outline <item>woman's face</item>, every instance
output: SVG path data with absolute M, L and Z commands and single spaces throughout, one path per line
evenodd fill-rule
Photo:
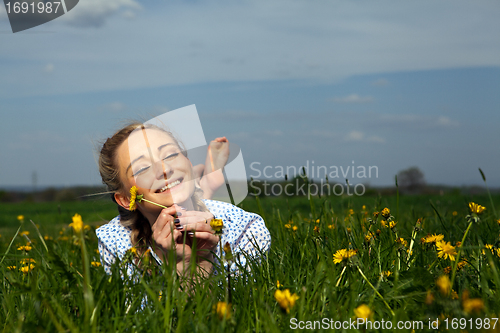
M 139 194 L 143 194 L 144 198 L 168 207 L 175 203 L 181 206 L 190 199 L 194 192 L 195 186 L 192 171 L 192 165 L 188 158 L 183 155 L 181 149 L 169 134 L 157 129 L 145 129 L 139 128 L 130 134 L 128 139 L 119 146 L 117 153 L 119 171 L 124 187 L 127 191 L 133 186 L 137 186 Z M 145 203 L 140 209 L 148 209 L 154 211 L 160 211 L 159 207 Z

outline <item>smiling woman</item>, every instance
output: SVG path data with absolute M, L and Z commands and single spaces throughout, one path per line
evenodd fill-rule
M 129 249 L 138 258 L 150 250 L 158 265 L 175 257 L 177 272 L 181 275 L 189 271 L 190 265 L 195 262 L 198 274 L 206 275 L 212 272 L 215 258 L 220 256 L 218 244 L 228 243 L 241 264 L 245 265 L 247 256 L 258 258 L 258 254 L 267 251 L 270 245 L 270 235 L 261 217 L 255 214 L 246 212 L 230 204 L 203 198 L 205 187 L 207 193 L 213 193 L 216 188 L 224 183 L 214 181 L 215 170 L 223 167 L 226 161 L 215 167 L 205 168 L 205 174 L 201 180 L 197 176 L 186 152 L 170 132 L 156 126 L 137 123 L 125 127 L 106 140 L 100 152 L 99 167 L 102 179 L 113 194 L 112 198 L 117 204 L 120 215 L 96 231 L 99 241 L 99 248 L 102 264 L 109 274 L 111 264 L 118 258 L 123 258 Z M 221 219 L 224 226 L 221 235 L 216 234 L 209 222 L 215 219 Z M 128 268 L 129 275 L 133 275 L 137 267 L 131 264 Z M 219 138 L 212 142 L 224 142 L 228 147 L 227 139 Z M 220 155 L 226 156 L 223 150 Z M 205 178 L 213 178 L 208 182 Z

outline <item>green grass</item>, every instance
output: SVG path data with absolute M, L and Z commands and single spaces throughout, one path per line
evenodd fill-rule
M 219 301 L 228 301 L 227 277 L 223 274 L 215 275 L 200 283 L 193 282 L 188 291 L 170 267 L 162 267 L 163 275 L 153 267 L 136 280 L 122 279 L 123 265 L 117 263 L 111 275 L 106 275 L 101 267 L 94 267 L 89 263 L 98 261 L 95 227 L 114 217 L 117 211 L 113 203 L 101 201 L 56 203 L 2 204 L 0 251 L 2 281 L 0 287 L 0 326 L 3 332 L 163 332 L 167 331 L 232 332 L 275 332 L 290 331 L 291 318 L 301 321 L 320 321 L 324 318 L 336 321 L 348 321 L 355 317 L 355 309 L 365 303 L 373 313 L 370 319 L 390 321 L 393 325 L 402 320 L 422 321 L 427 331 L 429 320 L 440 318 L 442 329 L 447 317 L 449 329 L 453 318 L 497 318 L 500 311 L 499 255 L 489 250 L 483 252 L 484 244 L 499 245 L 500 228 L 494 215 L 488 196 L 469 197 L 449 194 L 442 196 L 400 196 L 398 208 L 396 197 L 327 197 L 308 199 L 304 197 L 248 198 L 240 205 L 245 209 L 263 215 L 272 236 L 271 252 L 260 262 L 251 262 L 251 272 L 243 271 L 240 276 L 231 278 L 231 318 L 222 321 L 213 311 Z M 422 244 L 420 239 L 431 233 L 443 234 L 445 240 L 453 245 L 461 240 L 468 225 L 466 217 L 470 200 L 487 207 L 479 222 L 473 224 L 462 247 L 462 257 L 468 264 L 457 272 L 453 287 L 459 299 L 441 293 L 435 281 L 455 262 L 438 257 L 434 244 Z M 288 289 L 299 298 L 287 314 L 275 300 L 278 279 L 282 290 Z M 84 222 L 91 225 L 83 242 L 67 227 L 75 213 L 81 214 Z M 8 246 L 19 226 L 18 215 L 26 216 L 21 230 L 28 230 L 33 250 L 26 252 L 17 250 L 18 246 L 26 244 L 26 237 L 18 235 L 9 251 Z M 392 230 L 381 225 L 381 217 L 370 223 L 373 213 L 386 207 L 390 208 L 397 225 Z M 357 249 L 357 255 L 339 264 L 333 264 L 333 256 L 339 249 Z M 484 306 L 476 312 L 465 312 L 466 297 L 479 299 Z M 29 257 L 36 261 L 34 269 L 27 273 L 20 272 L 21 260 Z M 420 217 L 423 222 L 415 237 L 412 256 L 407 253 L 416 222 Z M 43 236 L 47 236 L 46 249 L 29 219 L 38 224 Z M 364 237 L 371 231 L 376 237 L 367 243 Z M 492 198 L 495 205 L 500 207 L 500 195 Z M 395 239 L 400 237 L 408 243 L 406 247 Z M 82 249 L 89 259 L 83 260 Z M 390 271 L 388 278 L 380 273 Z

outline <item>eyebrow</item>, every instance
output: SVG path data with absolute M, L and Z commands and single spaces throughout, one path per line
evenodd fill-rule
M 140 156 L 134 159 L 129 165 L 126 170 L 126 174 L 128 172 L 132 165 L 132 164 L 145 157 L 144 155 L 140 155 Z M 172 143 L 167 143 L 158 147 L 157 150 L 160 151 L 167 146 L 171 145 L 175 145 Z

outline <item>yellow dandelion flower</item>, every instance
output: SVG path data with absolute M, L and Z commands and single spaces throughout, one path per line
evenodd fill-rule
M 294 231 L 298 230 L 298 227 L 297 226 L 293 226 L 292 229 Z
M 357 318 L 361 318 L 365 320 L 365 321 L 370 317 L 374 314 L 373 313 L 371 309 L 365 304 L 363 304 L 354 309 L 354 313 Z
M 397 222 L 394 221 L 390 221 L 389 223 L 389 227 L 392 229 L 396 226 Z
M 386 207 L 386 208 L 383 209 L 381 213 L 384 218 L 388 218 L 390 215 L 390 209 Z
M 331 224 L 327 226 L 329 227 L 327 228 L 331 229 L 335 229 L 335 225 Z
M 223 223 L 222 219 L 213 219 L 210 221 L 210 225 L 212 229 L 218 233 L 222 231 L 223 227 Z
M 497 222 L 500 226 L 500 219 L 498 219 Z
M 138 190 L 136 186 L 132 186 L 130 190 L 130 194 L 129 209 L 130 211 L 134 211 L 137 207 L 137 198 Z
M 401 244 L 406 247 L 408 244 L 408 242 L 403 238 L 400 238 L 396 239 L 396 242 Z
M 16 268 L 16 266 L 7 266 L 7 269 L 11 270 L 15 270 Z
M 284 310 L 288 313 L 289 313 L 291 308 L 293 308 L 297 299 L 299 299 L 299 296 L 295 294 L 291 294 L 288 288 L 283 291 L 278 289 L 279 290 L 276 290 L 274 295 L 276 300 L 283 310 Z
M 365 235 L 364 239 L 366 243 L 370 242 L 370 241 L 373 237 L 372 233 L 367 233 L 369 234 Z
M 283 285 L 279 282 L 281 281 L 277 280 L 277 288 L 281 288 Z
M 444 273 L 446 274 L 450 274 L 452 269 L 452 267 L 450 266 L 446 266 L 448 267 L 444 268 Z
M 474 313 L 480 313 L 484 308 L 484 304 L 483 300 L 479 298 L 470 299 L 466 298 L 468 299 L 463 300 L 463 308 L 465 312 L 469 314 Z
M 92 261 L 91 264 L 93 267 L 97 267 L 101 266 L 101 263 L 100 262 Z
M 444 239 L 444 235 L 440 234 L 435 234 L 433 235 L 427 235 L 424 239 L 423 237 L 423 242 L 426 243 L 435 243 L 443 240 Z
M 285 228 L 289 228 L 287 229 L 291 228 L 291 224 L 285 224 Z
M 351 228 L 346 228 L 347 232 L 350 233 L 351 233 L 352 229 L 351 231 Z
M 46 235 L 44 236 L 44 240 L 52 240 L 54 239 L 50 236 Z
M 30 232 L 28 231 L 23 231 L 19 234 L 22 236 L 29 236 Z
M 29 273 L 29 272 L 35 268 L 36 267 L 32 264 L 28 265 L 30 266 L 25 266 L 20 268 L 21 271 L 25 274 Z
M 137 248 L 133 246 L 133 247 L 129 249 L 130 253 L 132 253 L 134 256 L 137 255 Z
M 383 271 L 382 274 L 383 276 L 388 277 L 393 274 L 392 273 L 391 271 Z
M 352 209 L 349 210 L 349 215 L 354 215 L 354 210 Z
M 374 212 L 373 215 L 374 218 L 377 218 L 378 217 L 380 213 L 378 212 Z
M 451 282 L 448 276 L 446 275 L 442 275 L 436 280 L 436 284 L 438 287 L 442 295 L 448 295 L 449 292 L 451 288 Z
M 75 232 L 76 233 L 80 233 L 83 227 L 83 222 L 81 216 L 82 215 L 76 214 L 72 217 L 72 221 L 74 221 L 68 225 L 71 227 L 72 227 Z
M 387 228 L 388 226 L 386 221 L 385 220 L 381 220 L 380 222 L 382 226 L 382 227 Z
M 319 233 L 320 230 L 318 226 L 315 226 L 313 230 L 315 231 L 313 232 Z
M 314 222 L 319 223 L 320 223 L 320 219 L 318 219 Z
M 457 211 L 453 211 L 452 214 L 453 216 L 457 216 L 458 214 L 458 212 Z
M 436 243 L 436 247 L 438 252 L 438 257 L 446 259 L 450 258 L 449 259 L 453 262 L 457 253 L 454 246 L 451 245 L 450 242 L 440 241 Z
M 486 211 L 486 207 L 480 205 L 473 202 L 470 202 L 469 205 L 469 207 L 472 213 L 481 214 L 485 209 Z
M 225 302 L 218 302 L 216 306 L 215 307 L 215 311 L 220 321 L 225 319 L 227 320 L 230 319 L 231 315 L 231 304 L 229 304 Z
M 364 204 L 362 207 L 363 212 L 365 209 L 366 211 L 366 206 Z
M 349 259 L 355 255 L 356 255 L 357 252 L 358 251 L 349 249 L 349 250 L 346 249 L 342 249 L 337 251 L 336 252 L 333 256 L 333 262 L 336 264 L 338 264 L 344 261 Z
M 36 260 L 32 258 L 24 258 L 26 259 L 21 259 L 20 262 L 22 264 L 36 263 Z
M 29 245 L 24 245 L 26 246 L 21 246 L 16 249 L 18 250 L 23 251 L 23 250 L 27 252 L 31 251 L 32 249 L 33 248 Z
M 17 218 L 20 222 L 24 220 L 24 216 L 22 215 L 18 215 Z

